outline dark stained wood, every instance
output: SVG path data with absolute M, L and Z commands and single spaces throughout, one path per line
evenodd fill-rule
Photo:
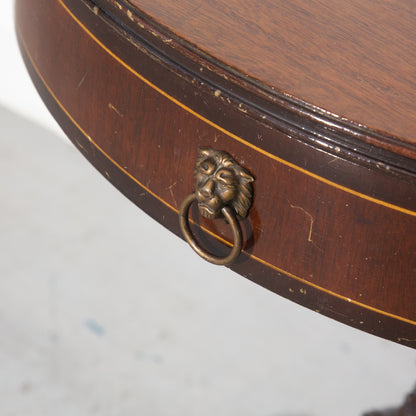
M 301 0 L 289 1 L 257 0 L 246 3 L 236 0 L 188 0 L 177 2 L 165 0 L 130 0 L 131 4 L 142 10 L 180 37 L 185 39 L 222 62 L 269 85 L 284 93 L 335 114 L 387 133 L 399 136 L 404 140 L 416 143 L 416 77 L 414 69 L 416 65 L 416 6 L 413 0 L 383 0 L 375 2 L 364 0 L 342 1 Z
M 364 414 L 364 416 L 412 416 L 416 415 L 416 387 L 414 391 L 409 394 L 406 398 L 405 403 L 401 407 L 393 409 L 389 409 L 381 411 L 375 411 Z
M 255 176 L 255 201 L 249 217 L 243 224 L 246 251 L 232 269 L 254 281 L 292 300 L 353 326 L 416 348 L 416 222 L 415 161 L 387 149 L 369 144 L 347 131 L 334 128 L 285 102 L 271 102 L 252 87 L 214 73 L 199 69 L 204 57 L 188 56 L 186 51 L 151 32 L 148 21 L 142 20 L 134 37 L 128 24 L 135 19 L 112 1 L 95 3 L 79 0 L 36 0 L 37 7 L 28 7 L 30 0 L 17 0 L 17 29 L 26 63 L 42 97 L 76 146 L 125 195 L 174 232 L 178 233 L 177 209 L 182 199 L 194 189 L 193 169 L 198 146 L 209 146 L 229 153 Z M 205 232 L 209 231 L 223 239 L 230 241 L 230 229 L 221 221 L 208 221 L 194 215 L 195 232 L 205 245 L 218 253 L 228 248 Z M 117 9 L 123 13 L 123 20 L 112 20 Z M 108 3 L 106 14 L 101 8 Z

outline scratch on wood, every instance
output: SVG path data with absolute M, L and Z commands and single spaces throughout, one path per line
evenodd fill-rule
M 238 105 L 238 110 L 246 114 L 249 112 L 244 108 L 243 107 L 241 103 Z
M 404 338 L 399 337 L 398 339 L 397 337 L 397 341 L 400 342 L 404 341 L 409 342 L 416 342 L 416 339 L 412 339 Z
M 262 226 L 260 225 L 259 225 L 255 227 L 258 232 L 259 232 L 259 234 L 263 233 L 264 230 Z
M 174 196 L 174 192 L 173 194 L 172 188 L 178 183 L 176 182 L 175 182 L 168 187 L 165 189 L 168 189 L 171 195 L 172 199 L 174 203 L 175 208 L 177 208 L 177 202 Z
M 80 88 L 86 78 L 88 71 L 86 72 L 85 73 L 79 83 L 77 88 Z
M 344 318 L 348 318 L 348 315 L 342 313 L 331 309 L 329 310 L 331 313 L 332 314 L 343 317 Z M 328 312 L 328 309 L 327 310 Z
M 292 208 L 299 209 L 307 215 L 310 219 L 310 225 L 308 238 L 308 242 L 312 242 L 313 243 L 312 237 L 312 233 L 314 221 L 314 219 L 312 215 L 304 209 L 302 207 L 293 205 L 294 204 L 290 204 L 291 209 Z
M 116 112 L 120 117 L 124 117 L 115 106 L 110 103 L 108 104 L 108 108 Z
M 79 148 L 80 148 L 84 151 L 87 152 L 87 150 L 80 144 L 78 140 L 75 140 Z

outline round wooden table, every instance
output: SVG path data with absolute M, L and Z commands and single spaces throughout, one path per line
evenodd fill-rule
M 246 216 L 234 211 L 241 231 L 241 253 L 228 266 L 241 275 L 293 301 L 346 324 L 416 349 L 416 47 L 416 10 L 412 1 L 332 1 L 288 2 L 256 1 L 246 4 L 233 0 L 169 2 L 165 0 L 16 0 L 16 16 L 18 38 L 26 65 L 43 100 L 73 143 L 96 168 L 128 198 L 177 235 L 183 236 L 179 223 L 180 206 L 187 196 L 195 193 L 184 215 L 197 248 L 218 258 L 226 258 L 239 238 L 229 221 L 198 212 L 198 191 L 222 197 L 240 191 L 242 175 L 248 184 L 244 190 L 251 200 Z M 207 159 L 216 165 L 208 183 L 203 171 Z M 210 150 L 225 152 L 221 166 Z

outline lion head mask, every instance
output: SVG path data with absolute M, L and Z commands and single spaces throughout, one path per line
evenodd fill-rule
M 251 205 L 252 193 L 252 183 L 254 179 L 247 171 L 236 163 L 227 153 L 206 148 L 200 148 L 198 157 L 195 168 L 196 190 L 196 197 L 198 202 L 199 212 L 205 217 L 211 219 L 222 216 L 221 209 L 226 206 L 231 207 L 237 215 L 239 219 L 245 218 Z

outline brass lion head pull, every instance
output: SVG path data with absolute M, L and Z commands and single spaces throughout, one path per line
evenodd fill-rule
M 247 216 L 252 202 L 252 183 L 255 179 L 227 153 L 206 148 L 200 148 L 194 172 L 196 183 L 195 192 L 187 196 L 182 203 L 179 212 L 181 230 L 186 240 L 201 257 L 212 263 L 220 265 L 226 265 L 234 262 L 242 250 L 242 233 L 238 220 L 243 219 Z M 222 217 L 226 219 L 232 228 L 234 242 L 231 252 L 225 257 L 218 257 L 203 250 L 196 242 L 190 230 L 188 215 L 190 206 L 196 200 L 198 204 L 199 213 L 206 218 L 211 219 Z

